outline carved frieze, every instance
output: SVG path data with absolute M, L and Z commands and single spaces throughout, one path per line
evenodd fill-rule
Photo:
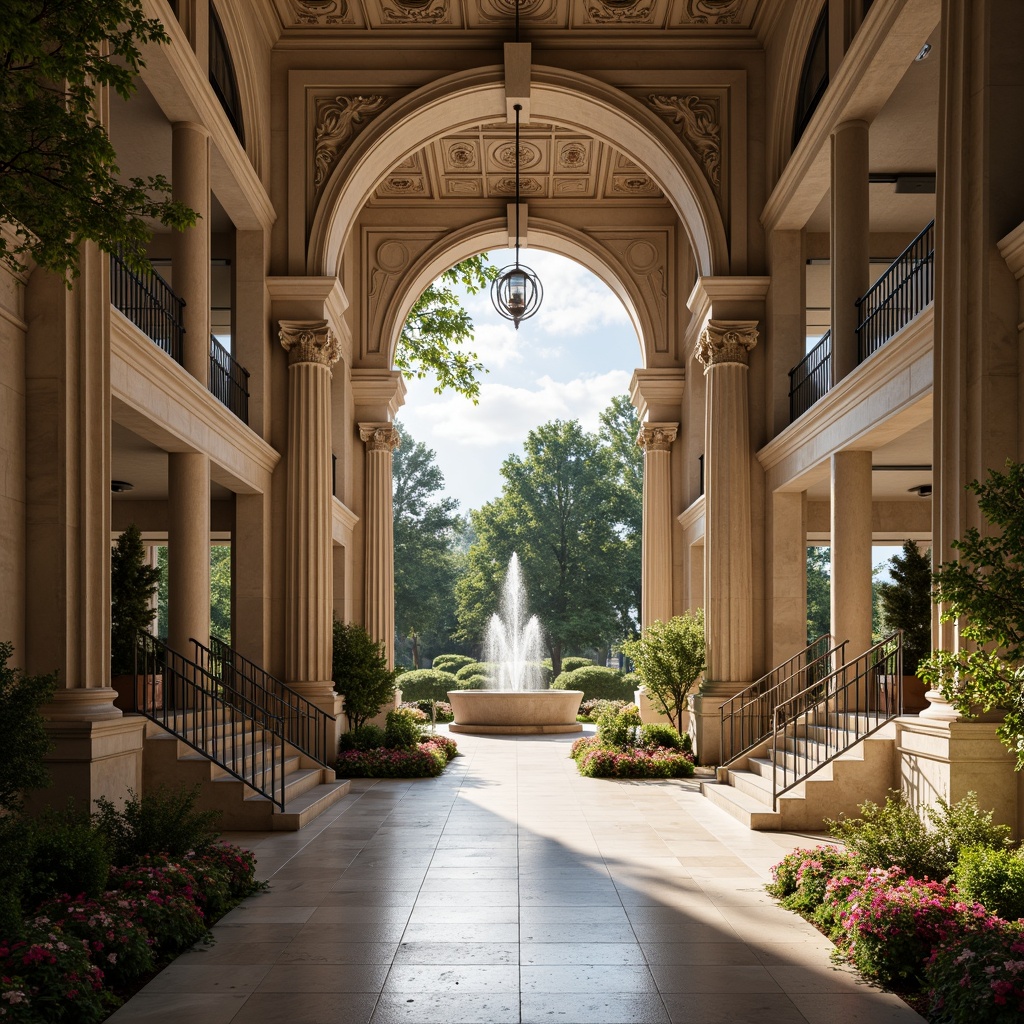
M 440 24 L 449 21 L 450 0 L 381 0 L 381 9 L 384 21 L 389 24 Z
M 401 435 L 397 429 L 389 425 L 360 425 L 359 429 L 360 439 L 365 443 L 367 452 L 372 453 L 377 452 L 391 455 L 401 444 Z
M 350 145 L 357 134 L 391 101 L 382 95 L 362 95 L 348 96 L 340 95 L 332 98 L 316 99 L 314 114 L 314 187 L 319 188 L 325 181 L 341 156 Z
M 654 5 L 653 0 L 587 0 L 586 5 L 587 14 L 592 21 L 608 23 L 636 23 L 641 24 L 651 22 Z
M 326 320 L 301 321 L 281 320 L 279 324 L 279 340 L 288 354 L 289 365 L 300 363 L 311 363 L 323 365 L 329 368 L 341 357 L 341 345 L 329 327 Z
M 663 117 L 672 128 L 683 140 L 701 163 L 705 173 L 716 194 L 721 195 L 721 129 L 719 103 L 718 98 L 705 98 L 695 95 L 650 94 L 647 98 L 648 103 L 654 111 Z
M 501 196 L 514 196 L 516 191 L 516 184 L 514 176 L 508 176 L 493 181 L 491 187 L 494 194 Z M 534 178 L 520 176 L 520 194 L 524 196 L 541 194 L 545 191 L 542 182 Z
M 756 344 L 758 334 L 755 321 L 721 321 L 709 320 L 705 329 L 700 335 L 695 350 L 695 356 L 704 367 L 706 372 L 714 365 L 731 363 L 749 365 L 749 353 Z
M 351 22 L 347 0 L 292 0 L 296 23 L 302 25 L 331 25 L 347 23 Z
M 686 23 L 701 25 L 729 25 L 737 22 L 743 0 L 687 0 L 683 19 Z
M 643 449 L 645 453 L 650 452 L 670 452 L 672 444 L 676 438 L 678 430 L 677 425 L 669 424 L 653 424 L 642 426 L 637 438 L 637 445 Z

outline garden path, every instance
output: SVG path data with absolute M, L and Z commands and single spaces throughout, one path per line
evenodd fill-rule
M 809 837 L 749 832 L 702 797 L 690 780 L 632 782 L 580 778 L 567 754 L 573 737 L 459 737 L 461 756 L 436 780 L 355 782 L 351 794 L 302 832 L 225 836 L 254 850 L 271 888 L 230 913 L 215 927 L 216 944 L 181 956 L 110 1018 L 112 1024 L 506 1024 L 855 1024 L 911 1024 L 922 1019 L 902 1002 L 829 963 L 830 943 L 802 919 L 777 907 L 762 890 L 772 864 Z

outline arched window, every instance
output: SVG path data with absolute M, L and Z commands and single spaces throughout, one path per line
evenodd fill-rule
M 209 22 L 209 76 L 211 84 L 240 142 L 244 145 L 244 134 L 239 93 L 232 61 L 222 27 L 214 9 L 211 4 Z
M 829 31 L 828 4 L 826 2 L 814 28 L 803 66 L 795 113 L 793 143 L 795 147 L 807 126 L 828 85 L 829 79 Z

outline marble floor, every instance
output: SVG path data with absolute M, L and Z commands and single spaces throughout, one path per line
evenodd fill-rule
M 807 923 L 774 905 L 762 890 L 772 864 L 808 836 L 751 833 L 701 797 L 693 781 L 630 782 L 580 778 L 567 754 L 573 737 L 458 737 L 463 755 L 437 780 L 355 782 L 348 797 L 299 833 L 236 834 L 225 837 L 254 849 L 270 889 L 231 912 L 214 929 L 216 943 L 181 956 L 111 1017 L 112 1024 L 519 1024 L 911 1024 L 922 1019 L 899 1000 L 829 962 L 830 943 Z

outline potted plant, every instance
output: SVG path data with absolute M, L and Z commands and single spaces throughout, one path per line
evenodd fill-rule
M 159 569 L 147 564 L 145 550 L 139 529 L 133 523 L 119 537 L 111 553 L 111 686 L 119 693 L 114 705 L 124 711 L 136 711 L 135 672 L 139 633 L 148 630 L 156 613 L 152 600 L 157 591 L 160 575 Z M 162 681 L 158 678 L 153 696 L 158 702 L 161 698 L 160 688 Z
M 900 628 L 903 632 L 903 709 L 905 713 L 918 713 L 928 705 L 925 695 L 926 687 L 916 674 L 919 663 L 931 653 L 931 569 L 929 552 L 921 552 L 914 540 L 905 540 L 901 553 L 890 558 L 891 581 L 878 584 L 883 622 L 887 633 Z

